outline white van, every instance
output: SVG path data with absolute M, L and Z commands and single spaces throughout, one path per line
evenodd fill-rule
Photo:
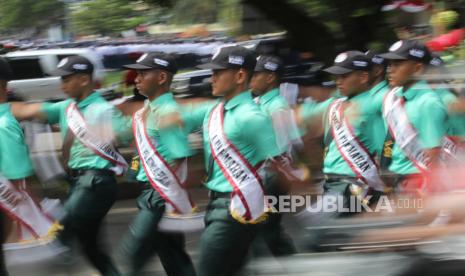
M 94 65 L 94 79 L 99 87 L 102 82 L 105 74 L 102 62 L 98 55 L 92 49 L 86 48 L 70 48 L 68 49 L 57 49 L 35 50 L 20 51 L 7 53 L 4 57 L 8 60 L 12 68 L 14 75 L 13 79 L 9 83 L 9 87 L 13 95 L 25 101 L 49 101 L 60 100 L 67 97 L 61 90 L 60 85 L 61 81 L 59 77 L 50 76 L 50 72 L 54 70 L 61 59 L 74 55 L 80 55 L 89 59 Z

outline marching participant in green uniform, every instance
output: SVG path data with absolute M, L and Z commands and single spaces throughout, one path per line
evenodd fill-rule
M 386 94 L 390 89 L 389 84 L 386 79 L 387 60 L 381 57 L 374 50 L 370 50 L 365 53 L 372 63 L 371 78 L 371 86 L 370 93 L 372 97 L 371 106 L 377 110 L 377 115 L 375 120 L 379 121 L 372 124 L 373 128 L 370 132 L 374 135 L 373 139 L 374 143 L 378 143 L 374 147 L 379 150 L 376 154 L 376 158 L 377 162 L 381 161 L 382 150 L 384 145 L 389 146 L 393 141 L 385 141 L 387 131 L 382 114 L 382 105 L 384 98 Z
M 161 53 L 148 53 L 140 57 L 136 64 L 126 65 L 126 68 L 137 70 L 136 86 L 140 93 L 148 98 L 144 108 L 135 113 L 133 120 L 134 135 L 141 162 L 137 178 L 143 189 L 137 200 L 139 212 L 130 226 L 130 230 L 123 239 L 122 248 L 130 265 L 131 275 L 139 275 L 143 267 L 154 253 L 158 253 L 161 261 L 168 275 L 196 275 L 192 263 L 184 248 L 184 234 L 172 233 L 164 233 L 157 230 L 160 221 L 164 213 L 170 213 L 187 214 L 192 212 L 194 207 L 183 185 L 187 174 L 186 158 L 191 155 L 186 132 L 177 125 L 170 125 L 169 121 L 179 116 L 179 106 L 175 101 L 173 95 L 169 90 L 173 76 L 177 70 L 174 58 L 169 55 Z
M 280 94 L 279 87 L 280 79 L 282 75 L 283 65 L 279 58 L 272 56 L 259 56 L 250 85 L 252 92 L 257 96 L 256 101 L 263 112 L 270 116 L 272 120 L 278 147 L 283 151 L 288 153 L 288 160 L 290 161 L 291 141 L 299 136 L 292 137 L 290 125 L 294 122 L 292 117 L 290 108 L 286 101 Z M 296 250 L 291 239 L 284 230 L 281 225 L 282 214 L 278 213 L 270 213 L 266 222 L 263 226 L 263 230 L 258 234 L 258 238 L 262 239 L 266 244 L 274 256 L 284 256 L 296 253 Z M 270 175 L 265 184 L 266 191 L 268 195 L 277 196 L 288 194 L 290 187 L 286 187 L 287 183 L 278 183 L 277 175 Z M 258 242 L 255 247 L 259 248 Z
M 344 206 L 348 206 L 347 196 L 354 195 L 366 195 L 369 189 L 381 192 L 384 191 L 384 184 L 378 173 L 378 168 L 374 160 L 375 155 L 380 153 L 382 143 L 376 133 L 384 128 L 383 123 L 379 118 L 381 114 L 381 103 L 374 102 L 375 98 L 379 97 L 378 93 L 383 93 L 378 89 L 373 89 L 370 76 L 370 71 L 372 67 L 372 61 L 364 54 L 357 51 L 350 51 L 339 54 L 336 58 L 333 66 L 324 70 L 336 76 L 336 84 L 343 97 L 334 97 L 322 103 L 302 106 L 300 111 L 300 121 L 313 120 L 317 118 L 322 118 L 324 127 L 324 143 L 327 151 L 324 158 L 323 171 L 325 178 L 323 186 L 325 194 L 344 196 Z
M 446 132 L 446 136 L 443 141 L 443 157 L 444 161 L 449 161 L 462 163 L 465 162 L 463 148 L 463 143 L 465 140 L 465 117 L 463 113 L 452 112 L 448 109 L 448 118 L 447 122 L 448 124 Z M 457 102 L 458 98 L 452 91 L 444 80 L 436 79 L 429 82 L 431 87 L 439 96 L 446 108 Z M 428 73 L 434 76 L 440 76 L 445 73 L 446 73 L 443 60 L 438 56 L 433 54 L 428 71 Z
M 213 57 L 211 63 L 200 67 L 213 69 L 212 83 L 213 95 L 224 97 L 215 103 L 195 107 L 183 113 L 183 119 L 187 128 L 191 130 L 203 127 L 203 140 L 206 166 L 208 175 L 205 185 L 210 191 L 210 201 L 207 207 L 205 218 L 206 227 L 200 239 L 200 250 L 198 274 L 204 276 L 233 275 L 241 269 L 250 246 L 260 228 L 258 224 L 266 218 L 264 199 L 263 176 L 263 163 L 269 158 L 282 154 L 277 145 L 270 119 L 260 109 L 254 102 L 251 93 L 247 91 L 256 60 L 253 52 L 241 46 L 222 47 Z
M 23 132 L 17 120 L 13 117 L 10 104 L 7 101 L 7 83 L 13 77 L 13 73 L 6 59 L 0 58 L 0 163 L 0 206 L 2 210 L 0 214 L 0 244 L 4 243 L 9 233 L 4 233 L 4 222 L 8 216 L 12 221 L 17 222 L 18 231 L 20 242 L 32 238 L 43 238 L 47 235 L 54 222 L 44 213 L 27 192 L 25 179 L 29 176 L 33 174 L 32 164 L 29 158 L 27 145 L 25 144 Z M 8 275 L 4 262 L 3 249 L 0 252 L 0 275 Z
M 389 135 L 395 140 L 392 150 L 392 155 L 387 168 L 395 177 L 394 182 L 399 190 L 408 193 L 421 193 L 427 189 L 427 172 L 436 165 L 439 160 L 442 142 L 447 129 L 447 115 L 445 107 L 437 93 L 432 90 L 425 81 L 417 80 L 424 72 L 431 59 L 429 50 L 419 42 L 413 41 L 398 41 L 389 48 L 389 52 L 379 56 L 389 60 L 389 83 L 393 89 L 386 95 L 383 105 L 383 115 L 389 130 Z
M 72 56 L 61 60 L 53 74 L 62 78 L 62 90 L 72 98 L 56 103 L 28 104 L 17 104 L 13 110 L 14 116 L 21 120 L 38 118 L 51 124 L 59 124 L 63 143 L 62 155 L 71 181 L 71 186 L 68 199 L 64 205 L 65 213 L 60 222 L 63 229 L 58 234 L 59 240 L 64 244 L 69 245 L 73 239 L 77 240 L 81 246 L 85 255 L 94 267 L 103 275 L 119 275 L 109 256 L 104 250 L 99 239 L 99 235 L 103 220 L 116 199 L 117 189 L 115 174 L 122 174 L 127 168 L 126 162 L 113 145 L 113 129 L 120 129 L 124 127 L 125 122 L 114 109 L 99 93 L 95 92 L 92 78 L 93 70 L 93 64 L 85 58 L 80 56 Z

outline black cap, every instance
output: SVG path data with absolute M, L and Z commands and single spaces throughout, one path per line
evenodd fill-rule
M 335 59 L 334 65 L 328 68 L 324 69 L 325 72 L 336 75 L 340 75 L 349 73 L 356 70 L 366 71 L 370 70 L 372 65 L 370 59 L 363 53 L 359 51 L 348 51 L 339 54 Z
M 124 65 L 123 67 L 128 68 L 126 69 L 145 70 L 158 69 L 165 70 L 173 74 L 177 73 L 177 65 L 174 56 L 172 55 L 160 52 L 153 52 L 151 53 L 145 53 L 137 60 L 135 64 Z
M 389 48 L 389 52 L 379 55 L 382 57 L 389 60 L 412 60 L 420 62 L 426 64 L 428 64 L 431 58 L 431 54 L 427 47 L 421 43 L 417 41 L 409 40 L 400 40 L 395 43 Z
M 383 66 L 387 64 L 387 60 L 379 55 L 379 53 L 373 50 L 367 50 L 369 51 L 365 52 L 365 55 L 369 58 L 373 65 L 383 65 Z
M 93 64 L 86 58 L 82 56 L 71 56 L 64 58 L 57 64 L 57 68 L 51 72 L 51 75 L 58 76 L 65 76 L 79 73 L 92 75 L 94 68 Z
M 317 86 L 330 88 L 331 87 L 335 87 L 336 84 L 334 80 L 330 74 L 321 70 L 316 70 L 318 71 L 306 72 L 302 74 L 301 74 L 284 77 L 282 81 L 284 82 L 288 82 L 297 84 L 303 86 Z
M 254 71 L 257 72 L 270 72 L 275 73 L 281 75 L 283 71 L 283 65 L 282 60 L 275 56 L 272 56 L 260 55 L 257 59 L 256 65 Z
M 229 46 L 220 48 L 213 56 L 210 63 L 204 64 L 197 67 L 204 69 L 211 69 L 215 70 L 226 69 L 238 69 L 242 68 L 250 70 L 254 70 L 256 63 L 256 56 L 253 51 L 241 46 Z
M 336 85 L 335 81 L 334 80 L 330 74 L 321 70 L 318 70 L 313 73 L 310 78 L 307 79 L 302 82 L 302 85 L 307 86 L 312 86 L 331 87 L 335 87 Z
M 13 75 L 13 73 L 10 66 L 8 62 L 5 58 L 1 57 L 0 58 L 0 79 L 8 81 L 12 79 Z

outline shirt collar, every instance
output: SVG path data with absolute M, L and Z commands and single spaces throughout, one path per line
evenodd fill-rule
M 347 100 L 351 101 L 356 99 L 361 98 L 367 95 L 368 92 L 369 94 L 370 90 L 366 90 L 368 91 L 365 91 L 351 97 L 346 97 Z
M 388 86 L 388 84 L 386 80 L 384 80 L 380 82 L 370 89 L 370 95 L 373 95 L 380 91 L 381 89 Z
M 270 90 L 264 94 L 259 97 L 260 101 L 262 104 L 266 103 L 279 96 L 279 89 L 277 88 L 273 88 L 275 89 Z
M 91 94 L 81 101 L 77 103 L 78 108 L 82 109 L 88 106 L 92 103 L 96 101 L 96 100 L 101 98 L 101 96 L 99 92 L 93 91 Z
M 402 88 L 402 94 L 405 98 L 407 101 L 412 99 L 416 97 L 422 90 L 430 88 L 429 87 L 425 80 L 424 82 L 423 80 L 415 83 L 406 91 L 405 92 Z
M 167 92 L 159 96 L 155 99 L 149 103 L 149 106 L 152 111 L 161 106 L 162 106 L 167 103 L 174 101 L 174 97 L 172 93 L 171 92 Z
M 250 91 L 246 91 L 237 95 L 225 103 L 225 107 L 224 105 L 225 110 L 230 110 L 239 105 L 248 101 L 252 102 L 253 100 L 252 96 Z

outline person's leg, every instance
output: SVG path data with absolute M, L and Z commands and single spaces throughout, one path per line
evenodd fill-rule
M 90 220 L 86 223 L 87 227 L 82 227 L 76 232 L 77 238 L 80 244 L 85 255 L 91 263 L 102 275 L 107 276 L 120 275 L 116 267 L 113 263 L 110 257 L 104 252 L 104 248 L 103 241 L 99 240 L 99 234 L 102 224 L 102 220 Z
M 5 228 L 4 230 L 5 224 L 5 216 L 1 211 L 0 214 L 0 241 L 1 241 L 0 245 L 3 245 L 6 240 L 7 233 L 5 233 Z M 8 276 L 8 274 L 5 263 L 3 250 L 0 250 L 0 276 Z
M 129 227 L 129 231 L 125 235 L 122 240 L 120 247 L 124 260 L 129 264 L 130 275 L 138 275 L 143 267 L 147 262 L 155 253 L 157 249 L 160 237 L 157 231 L 158 224 L 165 210 L 165 205 L 164 201 L 152 187 L 146 182 L 142 191 L 137 200 L 139 211 Z
M 346 196 L 348 191 L 349 183 L 341 181 L 326 181 L 322 183 L 324 191 L 322 197 L 318 198 L 318 200 L 295 216 L 305 230 L 306 235 L 304 247 L 308 250 L 313 251 L 319 251 L 323 249 L 319 246 L 325 237 L 327 231 L 324 229 L 316 229 L 308 230 L 307 227 L 321 226 L 329 224 L 335 219 L 339 218 L 345 214 L 339 212 L 336 207 L 331 210 L 323 210 L 325 206 L 323 205 L 331 203 L 337 206 L 349 207 L 349 198 Z M 342 198 L 344 201 L 342 205 L 336 202 Z
M 65 228 L 58 236 L 61 242 L 67 245 L 71 239 L 77 238 L 82 248 L 84 253 L 91 263 L 104 275 L 115 275 L 117 271 L 110 258 L 105 252 L 103 245 L 99 240 L 99 233 L 103 219 L 115 201 L 117 192 L 116 180 L 113 176 L 97 175 L 91 172 L 77 178 L 74 183 L 72 191 L 68 200 L 65 205 L 65 215 L 61 222 Z
M 121 249 L 124 260 L 128 264 L 130 273 L 128 275 L 138 275 L 143 267 L 154 254 L 156 249 L 154 245 L 155 241 L 155 232 L 160 218 L 159 218 L 151 212 L 147 210 L 140 210 L 129 227 L 129 231 L 124 236 L 121 243 Z
M 198 276 L 219 276 L 234 275 L 242 269 L 250 246 L 254 239 L 258 230 L 258 225 L 248 225 L 242 224 L 233 219 L 229 212 L 229 199 L 220 198 L 211 201 L 207 210 L 205 219 L 206 223 L 206 227 L 201 237 L 200 244 L 200 252 L 198 270 Z
M 168 276 L 194 276 L 196 275 L 194 267 L 190 257 L 187 253 L 185 249 L 185 241 L 184 234 L 180 233 L 168 233 L 158 232 L 157 234 L 159 235 L 157 239 L 159 242 L 157 249 L 160 260 Z
M 270 250 L 274 257 L 278 257 L 291 255 L 297 253 L 297 251 L 292 240 L 290 236 L 286 233 L 281 224 L 282 214 L 278 213 L 270 213 L 267 223 L 264 226 L 260 231 L 258 235 L 265 243 Z
M 266 222 L 261 226 L 256 239 L 253 244 L 253 256 L 259 256 L 264 255 L 267 247 L 272 255 L 276 257 L 285 256 L 297 253 L 297 251 L 290 236 L 285 231 L 281 224 L 282 218 L 282 213 L 269 213 Z M 289 195 L 289 190 L 287 186 L 280 183 L 278 178 L 275 176 L 270 176 L 265 183 L 265 188 L 268 195 L 274 196 L 279 199 L 280 196 L 285 196 Z

